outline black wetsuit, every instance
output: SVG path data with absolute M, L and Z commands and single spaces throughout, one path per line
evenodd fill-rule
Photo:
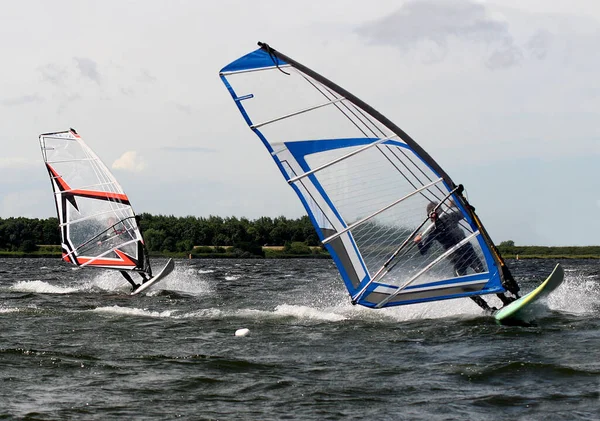
M 461 229 L 458 224 L 464 217 L 459 211 L 454 211 L 441 216 L 436 219 L 434 228 L 421 241 L 417 243 L 420 253 L 424 255 L 432 245 L 434 240 L 438 241 L 446 251 L 448 250 L 466 238 L 465 234 Z M 449 258 L 453 263 L 456 276 L 465 276 L 470 266 L 476 273 L 484 272 L 484 266 L 470 243 L 467 242 L 451 254 Z M 496 309 L 490 308 L 486 301 L 478 295 L 469 297 L 477 304 L 486 311 L 491 311 Z
M 459 212 L 456 211 L 442 215 L 435 222 L 435 227 L 417 244 L 420 252 L 423 256 L 427 252 L 432 245 L 434 240 L 439 242 L 445 250 L 448 250 L 466 238 L 465 234 L 461 229 L 457 223 L 465 217 Z M 484 266 L 470 243 L 466 243 L 451 254 L 448 258 L 452 261 L 457 276 L 466 276 L 469 266 L 477 273 L 484 271 Z

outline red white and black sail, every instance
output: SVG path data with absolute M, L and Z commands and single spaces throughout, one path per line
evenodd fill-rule
M 78 266 L 89 266 L 120 270 L 130 270 L 151 273 L 143 240 L 136 217 L 129 200 L 122 188 L 106 166 L 73 129 L 68 131 L 42 134 L 39 138 L 43 157 L 49 174 L 54 194 L 62 241 L 63 260 Z

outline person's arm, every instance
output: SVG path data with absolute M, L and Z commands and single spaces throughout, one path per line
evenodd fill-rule
M 417 245 L 418 248 L 421 255 L 423 255 L 427 253 L 432 244 L 433 237 L 431 234 L 433 233 L 427 233 L 424 237 L 424 238 L 419 234 L 415 237 L 414 241 Z

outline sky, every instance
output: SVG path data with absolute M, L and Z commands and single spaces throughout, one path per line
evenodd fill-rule
M 298 217 L 306 213 L 257 137 L 247 127 L 217 74 L 228 63 L 257 48 L 256 41 L 263 41 L 341 85 L 391 119 L 422 146 L 466 192 L 495 243 L 511 240 L 520 245 L 600 245 L 600 47 L 600 2 L 593 0 L 503 0 L 498 2 L 465 0 L 372 0 L 365 2 L 306 0 L 221 0 L 217 2 L 172 0 L 36 1 L 5 1 L 0 19 L 0 50 L 3 54 L 0 76 L 0 216 L 55 217 L 51 188 L 39 149 L 38 134 L 74 128 L 111 169 L 127 193 L 136 211 L 179 216 Z

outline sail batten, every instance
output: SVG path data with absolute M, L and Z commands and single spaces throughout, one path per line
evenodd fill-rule
M 110 182 L 103 182 L 105 183 L 101 183 L 90 185 L 80 187 L 82 188 L 76 189 L 70 189 L 57 192 L 54 193 L 57 195 L 69 193 L 70 193 L 82 190 L 88 190 L 92 188 L 98 187 L 107 186 L 111 184 Z
M 312 70 L 265 44 L 260 44 L 260 48 L 234 61 L 221 70 L 220 76 L 245 121 L 267 149 L 285 179 L 301 200 L 325 248 L 330 252 L 353 302 L 369 307 L 378 308 L 420 302 L 503 292 L 502 261 L 471 207 L 462 194 L 462 187 L 456 185 L 444 170 L 405 132 L 373 108 L 344 89 Z M 285 117 L 274 124 L 253 124 L 253 121 L 270 122 L 273 110 Z M 431 206 L 440 218 L 427 226 Z M 440 227 L 445 223 L 452 226 L 452 234 L 443 234 Z
M 46 161 L 47 164 L 63 163 L 74 162 L 93 161 L 95 160 L 92 158 L 83 158 L 81 159 L 63 160 L 50 161 Z
M 375 141 L 347 154 L 335 159 L 320 166 L 304 173 L 295 177 L 290 178 L 287 182 L 291 184 L 309 175 L 314 174 L 322 170 L 345 160 L 353 156 L 365 151 L 397 136 L 395 135 L 383 138 L 382 138 Z
M 330 105 L 331 105 L 344 100 L 344 98 L 341 98 L 331 101 L 300 110 L 263 122 L 258 124 L 251 125 L 250 127 L 253 129 L 259 128 L 266 125 L 299 115 L 308 112 Z

